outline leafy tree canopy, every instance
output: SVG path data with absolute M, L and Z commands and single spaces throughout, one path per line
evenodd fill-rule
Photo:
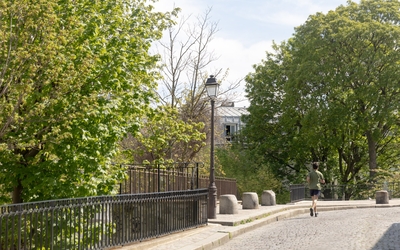
M 118 143 L 128 131 L 134 133 L 139 130 L 140 124 L 139 118 L 145 113 L 155 88 L 155 80 L 157 76 L 153 69 L 157 60 L 156 56 L 150 56 L 148 52 L 151 42 L 161 37 L 162 32 L 169 24 L 172 13 L 157 13 L 143 0 L 120 0 L 98 1 L 89 0 L 69 1 L 39 0 L 35 1 L 0 1 L 0 162 L 1 166 L 0 179 L 1 193 L 6 195 L 13 191 L 13 202 L 29 201 L 110 193 L 116 181 L 123 177 L 123 172 L 112 164 L 112 159 L 118 152 Z
M 143 126 L 139 132 L 135 135 L 130 134 L 122 142 L 122 148 L 134 154 L 130 154 L 133 158 L 130 162 L 147 163 L 162 163 L 167 161 L 178 162 L 190 162 L 205 143 L 206 134 L 200 131 L 204 128 L 204 123 L 198 122 L 180 120 L 177 109 L 166 106 L 161 106 L 151 111 L 143 119 Z
M 267 53 L 267 58 L 254 67 L 255 72 L 247 76 L 247 91 L 251 104 L 245 132 L 252 148 L 264 153 L 265 160 L 276 163 L 276 171 L 284 176 L 292 174 L 297 175 L 307 170 L 306 163 L 313 161 L 324 162 L 323 168 L 331 178 L 346 183 L 365 178 L 375 178 L 378 168 L 386 168 L 394 162 L 399 162 L 399 154 L 393 151 L 397 141 L 399 120 L 400 90 L 399 80 L 400 70 L 400 10 L 400 2 L 396 0 L 362 0 L 359 4 L 349 1 L 346 6 L 339 6 L 334 12 L 312 14 L 305 23 L 295 29 L 294 36 L 287 41 L 275 46 L 275 53 Z

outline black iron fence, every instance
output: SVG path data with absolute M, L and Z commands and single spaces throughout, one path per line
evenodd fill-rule
M 0 206 L 0 250 L 41 249 L 103 249 L 155 237 L 190 228 L 198 227 L 207 223 L 207 189 L 192 190 L 110 196 L 92 197 L 49 201 Z
M 346 194 L 346 186 L 344 185 L 333 185 L 327 184 L 322 186 L 320 198 L 322 200 L 345 200 Z M 309 190 L 308 185 L 302 184 L 296 184 L 294 185 L 290 185 L 290 198 L 291 202 L 295 202 L 303 200 L 307 200 L 311 199 Z
M 322 185 L 320 199 L 325 200 L 340 200 L 359 199 L 363 199 L 374 198 L 376 190 L 387 190 L 390 198 L 396 198 L 400 197 L 400 182 L 383 182 L 374 184 L 366 183 L 361 183 L 354 185 L 332 185 L 330 184 Z M 310 198 L 309 190 L 308 185 L 304 184 L 295 184 L 289 186 L 290 192 L 290 198 L 291 202 L 294 202 L 304 200 L 309 200 Z
M 205 165 L 202 163 L 193 162 L 195 163 L 175 163 L 151 165 L 149 164 L 139 164 L 123 165 L 126 166 L 128 178 L 120 184 L 120 194 L 148 193 L 157 192 L 162 192 L 182 190 L 191 190 L 201 188 L 208 188 L 209 184 L 209 177 L 204 175 L 199 175 L 199 169 Z M 215 181 L 217 188 L 217 199 L 220 195 L 227 194 L 232 194 L 237 195 L 237 189 L 236 180 L 231 178 L 216 177 Z
M 186 190 L 191 190 L 199 188 L 199 168 L 204 165 L 201 163 L 170 163 L 166 164 L 130 164 L 123 165 L 126 169 L 128 177 L 120 186 L 120 194 L 126 193 L 130 194 L 139 193 L 165 192 L 169 191 Z
M 231 178 L 217 177 L 215 179 L 215 184 L 217 188 L 217 199 L 219 199 L 220 195 L 229 194 L 231 194 L 236 195 L 237 199 L 241 198 L 237 188 L 237 184 L 236 179 Z M 210 183 L 209 181 L 209 177 L 205 176 L 200 176 L 199 181 L 199 187 L 202 188 L 208 188 Z
M 306 185 L 302 184 L 292 184 L 294 185 L 290 185 L 289 190 L 290 188 L 290 200 L 291 202 L 295 202 L 300 201 L 306 199 Z

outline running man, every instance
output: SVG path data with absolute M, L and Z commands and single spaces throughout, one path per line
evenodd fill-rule
M 319 196 L 321 192 L 321 183 L 324 184 L 325 182 L 323 174 L 319 171 L 318 170 L 319 166 L 319 162 L 313 162 L 312 165 L 313 168 L 311 172 L 310 171 L 307 177 L 307 181 L 309 185 L 310 193 L 310 195 L 312 199 L 312 204 L 310 210 L 310 216 L 314 216 L 317 217 L 317 201 Z

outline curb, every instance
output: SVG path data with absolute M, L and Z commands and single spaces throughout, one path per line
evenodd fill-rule
M 219 233 L 225 233 L 225 235 L 220 235 L 218 234 L 214 235 L 216 239 L 208 239 L 207 238 L 208 242 L 203 244 L 200 242 L 194 244 L 189 247 L 181 248 L 183 250 L 211 250 L 217 247 L 221 246 L 233 238 L 255 229 L 272 223 L 281 220 L 293 217 L 305 213 L 309 213 L 309 206 L 300 207 L 302 208 L 297 207 L 282 209 L 280 209 L 285 211 L 279 211 L 275 213 L 267 215 L 255 216 L 258 217 L 265 217 L 263 218 L 254 220 L 254 221 L 244 224 L 227 228 L 223 231 L 219 231 Z M 376 208 L 400 207 L 400 205 L 380 204 L 374 205 L 354 205 L 332 206 L 319 206 L 318 209 L 320 211 L 329 211 L 342 210 L 353 209 Z
M 233 238 L 237 237 L 245 233 L 280 220 L 282 220 L 302 214 L 309 213 L 310 205 L 297 205 L 278 209 L 274 211 L 270 211 L 259 215 L 253 216 L 243 220 L 234 222 L 221 222 L 225 224 L 223 226 L 219 221 L 209 222 L 207 226 L 203 226 L 178 232 L 157 238 L 150 239 L 146 241 L 138 242 L 120 247 L 115 247 L 110 249 L 119 250 L 125 250 L 156 249 L 157 246 L 167 245 L 173 243 L 174 247 L 172 248 L 161 248 L 164 249 L 197 250 L 211 250 L 217 247 L 221 246 L 229 241 Z M 351 205 L 318 205 L 318 211 L 329 211 L 353 209 L 374 208 L 400 207 L 400 204 L 390 205 L 392 204 L 355 204 Z M 186 239 L 183 241 L 180 239 Z

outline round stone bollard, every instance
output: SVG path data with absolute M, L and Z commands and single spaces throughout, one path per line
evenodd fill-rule
M 387 191 L 385 190 L 381 190 L 376 192 L 376 204 L 389 204 L 389 196 Z
M 258 196 L 256 192 L 244 192 L 242 195 L 242 209 L 258 209 L 259 207 L 259 203 Z
M 264 190 L 261 197 L 261 205 L 264 206 L 272 206 L 276 205 L 276 198 L 275 193 L 271 190 Z
M 238 202 L 236 196 L 231 194 L 227 194 L 225 195 L 221 195 L 219 198 L 219 213 L 222 214 L 238 214 Z

